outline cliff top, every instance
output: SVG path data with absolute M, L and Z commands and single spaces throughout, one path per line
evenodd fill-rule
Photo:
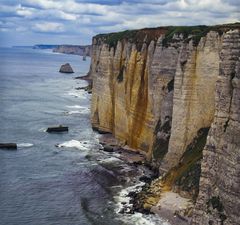
M 118 41 L 126 40 L 137 44 L 141 44 L 144 42 L 149 43 L 153 40 L 157 41 L 158 38 L 162 35 L 164 35 L 163 44 L 166 45 L 170 42 L 175 34 L 183 34 L 184 39 L 188 40 L 189 35 L 191 35 L 195 46 L 197 45 L 201 38 L 201 37 L 205 36 L 208 32 L 212 30 L 216 31 L 221 34 L 231 29 L 240 29 L 240 22 L 237 23 L 217 25 L 213 26 L 200 25 L 194 26 L 171 26 L 151 28 L 145 28 L 137 30 L 127 30 L 119 32 L 104 34 L 99 34 L 92 38 L 107 44 L 111 47 L 116 47 Z

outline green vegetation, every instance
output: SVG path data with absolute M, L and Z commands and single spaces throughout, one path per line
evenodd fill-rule
M 168 150 L 169 141 L 171 128 L 171 123 L 170 118 L 167 118 L 167 119 L 163 125 L 161 125 L 161 120 L 159 120 L 157 125 L 156 126 L 155 131 L 154 133 L 156 137 L 153 146 L 153 158 L 156 160 L 162 160 L 167 152 Z M 158 138 L 157 135 L 158 132 L 167 134 L 165 138 Z
M 207 205 L 208 209 L 208 213 L 211 214 L 211 208 L 214 209 L 216 209 L 218 212 L 219 217 L 221 221 L 221 224 L 223 224 L 223 223 L 227 218 L 225 214 L 223 213 L 224 209 L 222 202 L 220 201 L 220 197 L 218 196 L 214 196 L 208 200 Z
M 164 37 L 163 44 L 164 46 L 168 46 L 169 42 L 171 42 L 174 35 L 175 34 L 182 34 L 184 39 L 187 39 L 189 35 L 193 35 L 194 45 L 197 45 L 201 38 L 201 37 L 206 35 L 208 31 L 209 28 L 206 26 L 201 25 L 199 26 L 180 26 L 174 27 L 176 26 L 169 27 L 167 32 L 165 35 L 165 39 Z
M 191 193 L 193 200 L 196 200 L 198 194 L 199 188 L 199 183 L 201 171 L 200 165 L 200 161 L 202 158 L 202 152 L 205 145 L 209 129 L 210 128 L 203 128 L 199 130 L 197 135 L 194 139 L 191 144 L 189 144 L 185 151 L 180 160 L 180 163 L 176 167 L 169 171 L 163 179 L 165 186 L 170 188 L 174 185 L 176 185 L 180 187 L 180 189 L 189 192 L 191 191 Z
M 167 31 L 163 40 L 163 46 L 168 46 L 171 41 L 172 43 L 174 34 L 182 34 L 185 41 L 187 42 L 191 40 L 193 40 L 193 45 L 196 46 L 197 46 L 199 42 L 202 37 L 206 36 L 209 31 L 215 31 L 219 33 L 219 35 L 222 35 L 224 31 L 225 32 L 233 28 L 240 28 L 240 23 L 235 23 L 231 24 L 227 24 L 212 26 L 199 25 L 197 26 L 169 26 Z M 190 34 L 193 37 L 189 38 Z
M 113 47 L 115 48 L 117 46 L 117 42 L 122 40 L 125 39 L 129 40 L 131 41 L 135 36 L 137 32 L 137 30 L 125 30 L 125 31 L 113 33 L 105 34 L 100 34 L 95 37 L 98 38 L 102 38 L 102 39 L 105 43 L 109 45 L 110 48 Z
M 208 200 L 207 204 L 208 208 L 209 208 L 211 205 L 213 209 L 217 209 L 219 211 L 217 212 L 222 212 L 223 210 L 223 206 L 220 200 L 219 196 L 213 196 L 212 198 Z
M 109 48 L 116 48 L 118 41 L 128 40 L 128 41 L 137 45 L 137 49 L 140 50 L 143 42 L 144 42 L 146 36 L 147 38 L 146 42 L 149 44 L 151 40 L 156 41 L 161 35 L 165 35 L 165 38 L 163 40 L 163 46 L 167 47 L 172 42 L 178 42 L 172 39 L 175 34 L 182 34 L 185 42 L 190 42 L 188 41 L 193 40 L 193 46 L 197 46 L 201 38 L 202 37 L 206 36 L 209 31 L 216 31 L 221 35 L 228 30 L 236 28 L 240 29 L 240 23 L 225 24 L 212 26 L 199 25 L 197 26 L 172 26 L 164 27 L 150 28 L 146 28 L 138 30 L 127 30 L 119 32 L 106 34 L 100 34 L 94 37 L 97 39 L 102 39 L 100 40 L 109 45 Z

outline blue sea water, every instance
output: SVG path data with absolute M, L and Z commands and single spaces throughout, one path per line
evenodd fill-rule
M 119 175 L 120 170 L 127 167 L 124 163 L 108 153 L 99 151 L 98 134 L 92 131 L 90 123 L 90 104 L 91 96 L 83 90 L 78 90 L 74 88 L 86 86 L 87 81 L 72 79 L 77 76 L 85 75 L 89 71 L 90 59 L 83 61 L 80 56 L 58 54 L 45 50 L 14 48 L 0 48 L 0 142 L 16 142 L 18 146 L 18 151 L 8 151 L 0 150 L 0 225 L 85 225 L 156 224 L 147 220 L 141 216 L 133 217 L 129 216 L 123 220 L 123 215 L 116 213 L 116 196 L 127 184 L 123 182 Z M 60 124 L 69 126 L 69 132 L 61 134 L 50 134 L 45 131 L 47 127 Z M 71 63 L 75 74 L 62 74 L 58 72 L 60 65 L 67 62 Z M 56 144 L 60 144 L 61 148 L 57 148 Z

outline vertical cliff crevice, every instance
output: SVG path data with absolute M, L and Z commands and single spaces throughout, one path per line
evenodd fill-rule
M 129 144 L 134 148 L 138 148 L 138 138 L 139 138 L 143 128 L 144 124 L 143 122 L 146 120 L 147 100 L 148 100 L 147 91 L 147 78 L 146 80 L 147 75 L 147 71 L 145 70 L 146 64 L 146 57 L 147 51 L 146 46 L 144 46 L 141 52 L 141 58 L 143 59 L 141 63 L 142 65 L 141 64 L 142 67 L 140 71 L 140 75 L 139 90 L 137 90 L 136 97 L 136 102 L 134 108 L 136 109 L 136 113 L 134 113 L 131 126 L 132 130 L 131 129 Z M 143 148 L 147 147 L 142 144 Z

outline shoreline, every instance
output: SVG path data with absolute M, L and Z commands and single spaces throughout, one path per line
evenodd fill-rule
M 136 167 L 136 170 L 139 170 L 139 167 L 144 167 L 145 169 L 150 171 L 150 174 L 144 174 L 141 176 L 137 177 L 139 184 L 135 185 L 135 190 L 134 185 L 129 187 L 130 191 L 124 196 L 129 199 L 129 203 L 122 202 L 122 209 L 117 213 L 126 214 L 131 214 L 140 213 L 144 215 L 148 215 L 153 214 L 159 218 L 164 220 L 172 225 L 186 225 L 190 224 L 190 217 L 185 215 L 185 211 L 191 211 L 188 209 L 193 207 L 190 199 L 184 198 L 177 193 L 170 191 L 165 191 L 161 190 L 159 200 L 155 206 L 154 204 L 148 209 L 143 207 L 146 202 L 144 198 L 143 203 L 141 197 L 138 196 L 147 193 L 154 181 L 158 176 L 149 163 L 147 162 L 146 155 L 136 149 L 132 149 L 127 146 L 120 145 L 119 141 L 114 138 L 112 134 L 108 133 L 104 134 L 100 133 L 101 135 L 99 138 L 99 143 L 102 147 L 98 149 L 106 152 L 110 152 L 119 154 L 119 156 L 115 156 L 128 164 Z M 149 199 L 151 200 L 151 196 Z M 142 184 L 139 183 L 142 182 Z M 133 190 L 130 189 L 133 188 Z

